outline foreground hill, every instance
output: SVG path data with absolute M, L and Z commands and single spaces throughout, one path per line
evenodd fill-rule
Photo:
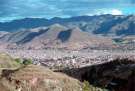
M 2 91 L 82 91 L 81 83 L 79 81 L 69 77 L 61 73 L 57 73 L 53 72 L 50 70 L 46 68 L 39 66 L 31 65 L 27 65 L 29 66 L 26 66 L 16 70 L 8 70 L 8 69 L 3 71 L 2 78 L 1 80 L 0 78 L 0 89 L 2 89 Z
M 60 73 L 56 73 L 46 68 L 41 66 L 32 65 L 24 65 L 20 64 L 14 59 L 8 55 L 1 52 L 0 57 L 0 91 L 82 91 L 82 85 L 79 81 L 68 76 L 64 74 Z
M 82 83 L 82 82 L 76 79 L 72 78 L 68 76 L 63 73 L 57 72 L 55 72 L 45 67 L 37 65 L 34 65 L 25 61 L 25 62 L 20 63 L 22 61 L 22 60 L 19 59 L 15 61 L 14 59 L 5 54 L 1 54 L 0 60 L 3 60 L 3 56 L 5 60 L 8 59 L 9 59 L 8 61 L 12 63 L 17 62 L 17 63 L 19 66 L 20 67 L 14 65 L 13 67 L 10 67 L 10 65 L 3 68 L 1 68 L 0 81 L 0 91 L 93 91 L 94 88 L 94 91 L 99 91 L 106 90 L 91 85 L 86 81 Z M 1 63 L 1 65 L 4 65 L 6 63 Z M 19 63 L 22 64 L 20 66 Z
M 48 26 L 58 23 L 65 26 L 70 28 L 73 27 L 79 27 L 81 30 L 86 31 L 90 33 L 97 34 L 101 34 L 107 36 L 122 36 L 135 35 L 135 16 L 133 15 L 126 16 L 122 15 L 114 16 L 116 15 L 101 15 L 97 16 L 79 16 L 68 18 L 61 18 L 57 17 L 47 20 L 49 19 L 39 18 L 28 18 L 17 20 L 12 21 L 10 22 L 0 23 L 0 31 L 9 31 L 9 32 L 13 31 L 17 31 L 21 29 L 28 29 L 35 28 L 39 27 Z

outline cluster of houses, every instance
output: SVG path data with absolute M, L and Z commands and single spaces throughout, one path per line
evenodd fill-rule
M 119 51 L 113 51 L 101 50 L 97 50 L 81 51 L 70 51 L 64 50 L 66 51 L 62 50 L 7 50 L 5 51 L 5 50 L 3 51 L 15 58 L 26 58 L 31 59 L 33 60 L 33 64 L 39 65 L 43 65 L 47 67 L 55 69 L 56 68 L 60 69 L 63 68 L 78 68 L 86 66 L 91 65 L 101 64 L 105 62 L 109 62 L 112 61 L 117 58 L 124 58 L 135 59 L 135 51 L 130 51 L 126 52 L 128 51 L 123 52 Z

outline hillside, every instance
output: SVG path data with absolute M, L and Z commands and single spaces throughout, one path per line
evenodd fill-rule
M 56 73 L 52 71 L 47 68 L 40 66 L 32 65 L 22 65 L 20 64 L 14 59 L 8 55 L 3 53 L 1 53 L 0 56 L 0 72 L 1 70 L 0 77 L 0 91 L 34 91 L 81 91 L 82 87 L 81 83 L 77 80 L 70 77 L 64 74 L 60 73 Z
M 8 70 L 8 69 L 4 71 L 2 78 L 1 80 L 0 78 L 0 89 L 2 89 L 4 91 L 21 91 L 19 90 L 24 91 L 82 91 L 81 88 L 82 90 L 81 83 L 79 81 L 69 77 L 61 73 L 57 73 L 53 72 L 50 70 L 46 68 L 39 66 L 31 65 L 29 65 L 25 67 L 21 67 L 20 69 L 14 70 Z
M 69 28 L 59 24 L 55 24 L 48 27 L 41 27 L 27 30 L 23 30 L 11 33 L 9 33 L 4 36 L 0 38 L 2 45 L 6 43 L 9 43 L 8 48 L 17 48 L 18 46 L 22 48 L 33 49 L 53 48 L 58 48 L 75 49 L 80 49 L 89 47 L 93 47 L 102 45 L 107 46 L 112 46 L 113 44 L 111 38 L 109 38 L 101 36 L 90 34 L 89 34 L 86 32 L 82 31 L 79 27 Z
M 95 86 L 97 86 L 109 89 L 108 91 L 135 91 L 135 88 L 133 84 L 135 83 L 135 61 L 134 59 L 130 60 L 127 58 L 123 59 L 116 59 L 110 62 L 107 62 L 102 64 L 98 64 L 90 66 L 83 67 L 81 68 L 69 69 L 61 70 L 65 73 L 82 81 L 84 81 L 84 80 L 88 81 Z
M 0 69 L 11 68 L 12 69 L 13 68 L 14 69 L 19 67 L 20 65 L 20 64 L 16 62 L 13 58 L 6 54 L 2 53 L 0 53 Z

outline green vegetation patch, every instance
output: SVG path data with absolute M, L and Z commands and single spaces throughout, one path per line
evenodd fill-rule
M 8 68 L 16 68 L 20 67 L 20 64 L 15 61 L 12 57 L 7 54 L 3 53 L 0 53 L 0 67 L 1 69 Z
M 109 90 L 96 87 L 92 85 L 90 85 L 88 81 L 84 81 L 83 84 L 83 91 L 109 91 Z

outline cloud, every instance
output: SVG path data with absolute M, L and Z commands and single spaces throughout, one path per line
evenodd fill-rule
M 123 15 L 124 14 L 122 10 L 118 9 L 114 9 L 110 8 L 110 9 L 103 8 L 101 9 L 96 9 L 91 13 L 92 12 L 84 14 L 86 15 L 90 15 L 90 16 L 94 14 L 95 15 L 107 14 L 118 15 Z
M 122 15 L 124 13 L 122 11 L 117 9 L 113 9 L 110 14 L 115 15 Z
M 43 18 L 59 17 L 76 16 L 88 14 L 90 15 L 99 14 L 111 14 L 115 15 L 124 14 L 129 14 L 129 12 L 135 13 L 135 11 L 133 10 L 129 10 L 129 8 L 135 7 L 135 0 L 0 0 L 0 20 L 9 20 L 21 18 L 30 17 L 45 17 Z M 126 9 L 128 9 L 126 12 L 122 11 Z

